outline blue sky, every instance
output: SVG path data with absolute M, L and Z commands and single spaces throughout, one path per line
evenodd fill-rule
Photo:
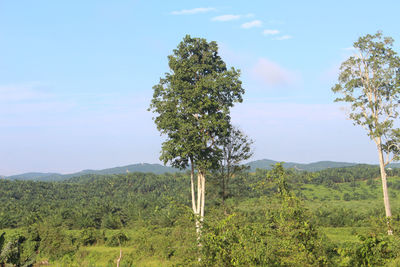
M 398 17 L 399 1 L 324 1 L 43 1 L 0 1 L 0 174 L 7 175 L 31 171 L 67 173 L 89 168 L 98 169 L 142 162 L 157 163 L 162 140 L 154 125 L 151 114 L 146 110 L 152 96 L 152 87 L 168 69 L 167 57 L 186 34 L 218 42 L 221 55 L 228 65 L 241 69 L 243 85 L 246 90 L 245 101 L 232 110 L 233 121 L 256 142 L 254 159 L 268 158 L 277 160 L 303 162 L 326 160 L 377 163 L 377 157 L 374 145 L 363 130 L 346 119 L 344 105 L 333 103 L 334 96 L 330 89 L 335 83 L 340 63 L 350 56 L 352 43 L 360 36 L 382 30 L 384 34 L 395 39 L 395 48 L 398 52 L 400 39 Z

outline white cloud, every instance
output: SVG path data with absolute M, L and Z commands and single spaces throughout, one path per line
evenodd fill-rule
M 213 21 L 220 21 L 222 22 L 235 20 L 239 19 L 243 16 L 242 15 L 238 15 L 229 14 L 225 15 L 217 16 L 211 19 Z
M 275 35 L 280 33 L 280 32 L 279 30 L 271 29 L 265 29 L 263 32 L 264 35 Z
M 206 8 L 201 8 L 185 9 L 176 11 L 172 11 L 171 14 L 174 15 L 189 15 L 193 14 L 204 13 L 212 11 L 214 11 L 217 9 L 210 7 Z
M 247 22 L 242 24 L 241 27 L 242 28 L 247 29 L 255 27 L 260 27 L 262 26 L 262 22 L 259 20 L 255 20 L 253 21 Z
M 282 36 L 280 36 L 273 39 L 275 40 L 286 40 L 294 38 L 290 35 L 284 35 Z
M 286 69 L 282 67 L 278 64 L 274 62 L 264 58 L 260 58 L 253 68 L 252 73 L 254 77 L 269 86 L 287 86 L 295 84 L 299 79 L 299 75 L 292 71 Z

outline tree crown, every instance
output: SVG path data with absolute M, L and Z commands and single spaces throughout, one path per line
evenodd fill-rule
M 357 124 L 363 126 L 367 131 L 369 136 L 378 144 L 382 138 L 387 141 L 380 145 L 389 152 L 394 152 L 395 144 L 399 138 L 398 129 L 393 129 L 394 125 L 394 119 L 398 117 L 398 108 L 400 101 L 400 59 L 392 48 L 394 40 L 389 37 L 384 37 L 380 31 L 373 35 L 369 34 L 360 38 L 354 44 L 356 54 L 343 62 L 340 68 L 340 72 L 338 82 L 331 90 L 342 95 L 334 100 L 351 103 L 349 117 Z
M 215 167 L 222 152 L 217 147 L 220 137 L 225 135 L 230 126 L 230 108 L 237 102 L 242 102 L 242 95 L 244 91 L 239 77 L 241 72 L 232 68 L 228 70 L 225 63 L 218 54 L 218 47 L 216 42 L 209 42 L 201 38 L 192 38 L 188 34 L 168 58 L 170 70 L 153 88 L 154 92 L 149 110 L 157 114 L 154 120 L 159 131 L 167 137 L 162 146 L 162 152 L 160 158 L 164 163 L 171 162 L 173 166 L 186 169 L 191 159 L 199 168 L 206 169 Z

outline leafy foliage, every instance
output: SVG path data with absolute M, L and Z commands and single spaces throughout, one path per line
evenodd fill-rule
M 202 264 L 205 266 L 318 266 L 327 264 L 328 260 L 321 242 L 320 237 L 314 225 L 309 219 L 309 214 L 302 206 L 301 202 L 295 197 L 289 189 L 286 180 L 286 173 L 279 162 L 268 175 L 268 181 L 273 180 L 277 184 L 279 197 L 279 205 L 271 208 L 265 214 L 264 220 L 257 222 L 250 222 L 243 217 L 232 215 L 213 224 L 209 224 L 203 238 L 203 253 Z
M 228 70 L 225 63 L 218 54 L 218 47 L 216 42 L 208 42 L 204 39 L 190 37 L 188 34 L 168 58 L 171 73 L 165 73 L 165 78 L 160 79 L 160 83 L 153 87 L 154 91 L 153 98 L 149 109 L 158 114 L 154 119 L 159 131 L 168 137 L 163 144 L 160 158 L 164 163 L 171 162 L 174 167 L 181 168 L 188 167 L 190 158 L 196 167 L 205 170 L 215 168 L 218 164 L 218 157 L 215 156 L 221 152 L 213 146 L 219 142 L 219 138 L 225 135 L 230 126 L 230 114 L 229 109 L 237 102 L 241 102 L 244 91 L 239 80 L 240 72 L 232 68 Z

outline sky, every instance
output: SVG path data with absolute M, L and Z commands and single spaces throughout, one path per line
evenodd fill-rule
M 158 132 L 152 119 L 154 115 L 147 110 L 153 93 L 152 87 L 169 71 L 167 58 L 186 34 L 218 42 L 220 55 L 227 65 L 241 70 L 241 80 L 246 91 L 243 102 L 232 109 L 232 122 L 254 140 L 254 155 L 252 160 L 267 159 L 305 163 L 324 160 L 371 163 L 378 163 L 376 148 L 363 129 L 346 118 L 346 104 L 335 103 L 331 87 L 336 83 L 340 64 L 352 54 L 351 45 L 362 35 L 375 33 L 379 30 L 395 39 L 395 51 L 400 51 L 399 15 L 400 1 L 287 1 L 106 1 L 0 0 L 0 175 L 9 175 L 31 172 L 52 172 L 69 173 L 86 169 L 100 169 L 137 163 L 158 163 L 163 138 Z

